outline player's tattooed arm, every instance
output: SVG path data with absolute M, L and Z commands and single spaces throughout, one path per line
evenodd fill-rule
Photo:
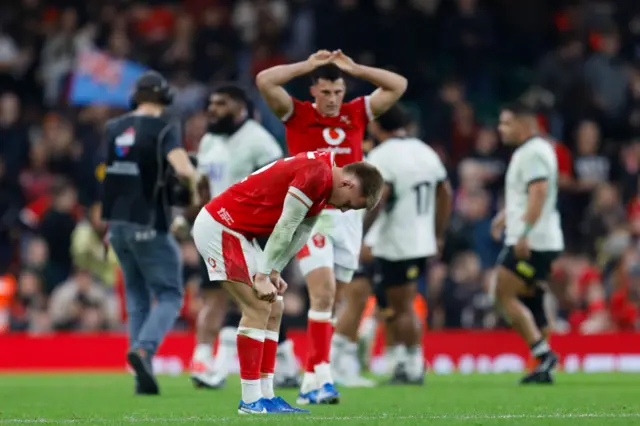
M 386 70 L 357 64 L 340 50 L 333 52 L 335 56 L 332 62 L 343 71 L 356 77 L 368 81 L 378 88 L 370 95 L 370 102 L 372 113 L 376 118 L 385 112 L 400 99 L 406 90 L 408 82 L 406 78 L 396 73 Z
M 318 67 L 329 63 L 333 58 L 333 54 L 325 50 L 321 50 L 311 55 L 306 61 L 277 66 L 261 71 L 256 78 L 256 85 L 271 110 L 281 119 L 290 114 L 293 108 L 293 100 L 283 87 L 287 83 L 295 78 L 309 73 Z
M 367 211 L 365 215 L 363 227 L 363 235 L 366 235 L 369 230 L 382 211 L 384 210 L 390 197 L 391 197 L 392 191 L 391 184 L 385 183 L 383 187 L 380 200 L 373 209 Z

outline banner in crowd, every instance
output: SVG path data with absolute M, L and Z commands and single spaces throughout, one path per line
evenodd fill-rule
M 77 372 L 84 371 L 125 371 L 125 355 L 127 348 L 127 337 L 123 334 L 108 334 L 68 334 L 33 336 L 25 334 L 12 334 L 0 335 L 0 371 L 6 372 L 37 371 Z M 432 332 L 425 337 L 425 357 L 429 364 L 430 371 L 437 374 L 462 373 L 486 373 L 519 372 L 525 371 L 529 357 L 528 347 L 514 334 L 509 332 Z M 574 335 L 553 336 L 552 344 L 561 357 L 561 369 L 568 372 L 640 372 L 640 339 L 638 334 L 614 333 L 588 336 Z M 159 374 L 179 374 L 188 369 L 195 339 L 192 334 L 174 333 L 167 338 L 153 364 Z M 381 374 L 385 372 L 382 342 L 379 338 L 374 347 L 371 370 Z M 290 337 L 293 341 L 297 356 L 302 360 L 306 352 L 306 333 L 299 331 L 290 331 Z
M 69 99 L 72 105 L 81 106 L 96 104 L 124 108 L 129 108 L 129 101 L 136 79 L 147 69 L 141 65 L 131 61 L 116 59 L 100 51 L 87 50 L 80 53 L 76 65 L 70 88 Z

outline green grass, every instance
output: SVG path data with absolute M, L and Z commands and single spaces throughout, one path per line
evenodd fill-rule
M 381 387 L 373 389 L 345 389 L 341 405 L 312 407 L 312 416 L 240 416 L 235 413 L 240 393 L 236 378 L 232 378 L 224 391 L 194 390 L 187 377 L 161 377 L 161 397 L 133 397 L 132 392 L 132 377 L 123 375 L 0 375 L 0 425 L 14 424 L 131 425 L 188 425 L 235 424 L 320 425 L 433 425 L 452 426 L 519 425 L 579 426 L 640 425 L 640 406 L 638 388 L 640 376 L 631 374 L 579 375 L 558 374 L 556 386 L 525 388 L 516 386 L 517 375 L 475 375 L 429 376 L 425 387 Z M 286 391 L 281 394 L 292 403 L 295 398 L 296 391 Z

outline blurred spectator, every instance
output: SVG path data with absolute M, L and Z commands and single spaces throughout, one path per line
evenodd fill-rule
M 38 227 L 38 231 L 49 247 L 55 247 L 55 250 L 51 250 L 45 272 L 46 281 L 45 288 L 48 294 L 60 283 L 64 281 L 69 277 L 72 268 L 71 249 L 71 237 L 76 225 L 76 218 L 73 210 L 77 202 L 77 193 L 75 188 L 66 182 L 60 182 L 53 190 L 53 199 L 51 204 Z
M 103 284 L 108 287 L 113 287 L 115 283 L 116 268 L 118 264 L 117 256 L 111 247 L 105 246 L 103 239 L 102 231 L 94 228 L 89 220 L 82 220 L 75 228 L 71 236 L 71 250 L 73 265 L 77 268 L 89 271 Z
M 97 331 L 115 328 L 118 321 L 117 303 L 93 277 L 90 271 L 80 269 L 68 280 L 60 285 L 53 291 L 49 305 L 49 312 L 53 328 L 60 330 Z
M 0 155 L 5 161 L 6 174 L 14 181 L 19 173 L 26 166 L 28 161 L 29 143 L 27 129 L 20 121 L 20 101 L 14 93 L 9 92 L 0 95 L 0 142 Z
M 616 29 L 612 28 L 600 33 L 595 51 L 585 64 L 585 75 L 587 84 L 593 96 L 593 104 L 599 112 L 608 130 L 607 134 L 616 133 L 613 127 L 620 124 L 626 105 L 629 82 L 628 74 L 624 68 L 624 64 L 619 56 L 620 46 L 619 34 Z
M 449 270 L 449 274 L 445 280 L 442 291 L 442 305 L 444 312 L 444 328 L 482 328 L 484 324 L 484 315 L 492 309 L 488 301 L 488 297 L 482 286 L 481 271 L 482 271 L 479 259 L 474 252 L 463 252 L 456 256 Z
M 582 248 L 594 258 L 595 258 L 599 251 L 602 239 L 623 225 L 625 220 L 625 211 L 621 204 L 619 195 L 617 189 L 613 185 L 605 183 L 598 187 L 594 193 L 592 200 L 587 210 L 585 219 L 582 224 L 583 238 Z
M 210 6 L 203 11 L 202 18 L 202 26 L 197 30 L 194 47 L 195 54 L 194 71 L 195 78 L 206 83 L 218 81 L 233 80 L 237 75 L 237 53 L 240 47 L 238 35 L 229 24 L 228 16 L 221 7 Z
M 47 305 L 47 299 L 41 277 L 35 272 L 27 269 L 22 271 L 18 279 L 18 288 L 12 309 L 11 322 L 11 329 L 19 331 L 34 331 L 32 332 L 47 331 L 51 327 L 46 313 Z
M 482 179 L 486 188 L 490 189 L 495 197 L 503 187 L 507 163 L 500 146 L 497 132 L 491 128 L 483 128 L 478 133 L 474 148 L 470 156 L 472 158 L 479 163 L 483 170 L 483 175 Z
M 4 158 L 0 157 L 0 274 L 4 274 L 8 269 L 13 257 L 13 241 L 12 229 L 17 224 L 20 208 L 19 208 L 22 197 L 18 186 L 14 179 L 11 178 L 6 169 Z

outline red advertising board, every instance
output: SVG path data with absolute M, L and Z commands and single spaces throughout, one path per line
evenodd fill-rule
M 36 372 L 47 371 L 125 371 L 124 357 L 127 347 L 127 340 L 125 334 L 61 334 L 38 336 L 23 334 L 0 335 L 0 371 L 7 372 L 32 371 Z M 431 332 L 425 336 L 425 356 L 432 372 L 440 374 L 455 372 L 472 373 L 518 372 L 525 369 L 529 355 L 527 346 L 512 332 L 461 332 Z M 583 336 L 574 334 L 553 336 L 551 344 L 561 356 L 561 368 L 566 371 L 605 372 L 611 371 L 640 372 L 640 333 L 614 333 L 610 334 Z M 195 340 L 191 334 L 174 333 L 167 338 L 154 361 L 158 373 L 179 374 L 188 367 Z M 301 360 L 306 352 L 306 334 L 301 331 L 291 331 L 290 336 L 294 343 L 296 353 Z M 371 367 L 374 372 L 383 370 L 382 341 L 377 341 Z

